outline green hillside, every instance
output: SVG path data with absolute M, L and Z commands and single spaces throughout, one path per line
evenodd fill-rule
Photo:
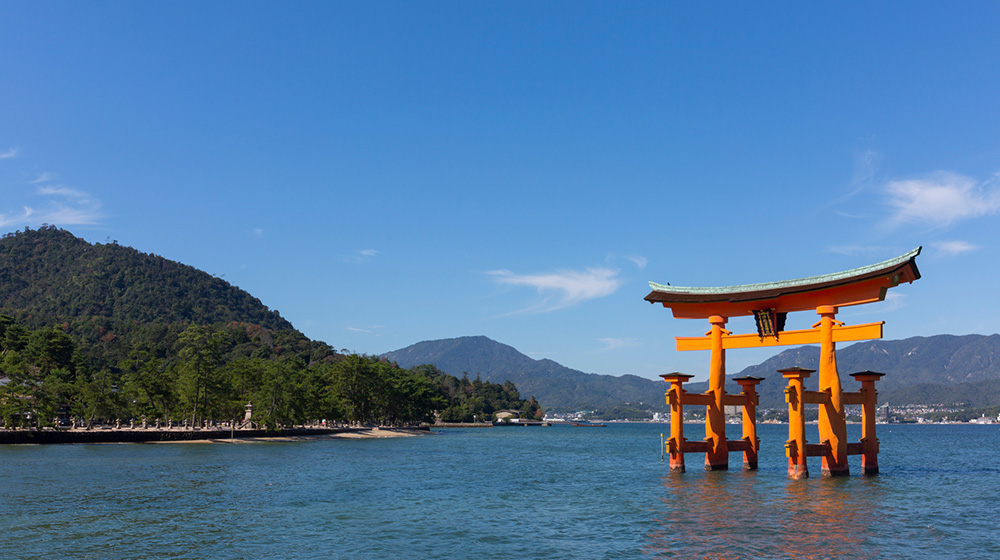
M 6 234 L 0 241 L 0 307 L 9 314 L 27 319 L 33 324 L 96 318 L 117 323 L 191 323 L 210 324 L 238 321 L 257 325 L 274 330 L 292 329 L 292 325 L 248 293 L 204 272 L 183 264 L 114 243 L 91 244 L 66 231 L 51 227 Z
M 0 311 L 27 328 L 55 326 L 75 340 L 80 354 L 91 368 L 118 374 L 120 364 L 136 349 L 163 358 L 176 354 L 177 337 L 190 325 L 226 325 L 229 331 L 245 331 L 234 339 L 232 357 L 268 358 L 282 354 L 309 362 L 334 360 L 337 356 L 328 345 L 311 341 L 278 314 L 245 291 L 195 268 L 115 243 L 92 244 L 65 231 L 50 226 L 7 234 L 0 241 Z
M 454 420 L 489 419 L 495 410 L 515 407 L 530 416 L 539 414 L 538 402 L 521 398 L 515 386 L 458 379 L 431 368 L 402 369 L 371 356 L 341 356 L 325 343 L 310 340 L 249 293 L 195 268 L 116 244 L 91 244 L 63 230 L 48 226 L 5 235 L 0 241 L 0 422 L 7 426 L 39 427 L 53 424 L 56 417 L 75 416 L 89 421 L 149 417 L 194 423 L 242 418 L 246 402 L 255 403 L 255 420 L 272 427 L 322 419 L 392 424 L 432 421 L 435 412 Z

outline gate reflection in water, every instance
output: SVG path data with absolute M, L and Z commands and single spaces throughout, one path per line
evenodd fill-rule
M 892 556 L 875 543 L 879 537 L 870 530 L 877 522 L 878 512 L 883 496 L 877 480 L 818 479 L 771 484 L 756 471 L 741 473 L 710 471 L 698 476 L 672 474 L 663 478 L 663 507 L 656 519 L 660 527 L 650 533 L 647 552 L 654 556 L 729 559 L 762 558 L 884 558 Z

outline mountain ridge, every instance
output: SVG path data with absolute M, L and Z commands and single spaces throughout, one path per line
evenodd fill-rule
M 963 402 L 976 406 L 994 406 L 1000 404 L 1000 334 L 975 335 L 938 335 L 897 340 L 880 340 L 861 342 L 837 349 L 838 368 L 845 390 L 855 390 L 850 373 L 866 370 L 888 373 L 879 384 L 880 402 L 891 401 L 902 404 Z M 557 411 L 576 410 L 619 405 L 623 402 L 643 403 L 654 411 L 665 411 L 663 382 L 628 374 L 620 376 L 584 372 L 572 369 L 547 359 L 535 360 L 506 345 L 480 335 L 420 342 L 382 355 L 406 368 L 429 362 L 453 375 L 479 375 L 492 382 L 513 381 L 524 393 L 536 396 L 544 406 Z M 818 369 L 819 349 L 816 345 L 788 348 L 760 363 L 731 374 L 727 378 L 750 375 L 766 378 L 758 388 L 762 408 L 784 407 L 784 382 L 777 369 L 794 366 Z M 707 390 L 707 381 L 686 386 L 692 393 Z M 814 376 L 807 380 L 807 387 L 815 390 L 818 379 Z M 726 390 L 736 392 L 739 388 L 730 380 Z

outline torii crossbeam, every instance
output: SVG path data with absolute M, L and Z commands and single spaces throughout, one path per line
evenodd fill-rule
M 813 344 L 821 345 L 818 392 L 807 391 L 794 408 L 789 400 L 791 415 L 801 415 L 804 403 L 820 403 L 819 429 L 822 443 L 806 445 L 804 435 L 791 437 L 788 444 L 789 474 L 795 478 L 807 477 L 806 456 L 823 456 L 822 472 L 826 476 L 848 475 L 847 454 L 863 454 L 865 474 L 877 474 L 877 441 L 872 430 L 860 444 L 847 444 L 844 405 L 874 400 L 874 373 L 863 378 L 863 393 L 846 393 L 842 390 L 836 363 L 835 343 L 882 338 L 883 322 L 846 326 L 834 318 L 840 307 L 883 301 L 888 290 L 902 283 L 911 283 L 921 277 L 914 261 L 922 249 L 918 248 L 905 254 L 879 263 L 842 272 L 787 281 L 722 287 L 678 287 L 650 282 L 652 290 L 644 299 L 671 309 L 675 318 L 707 319 L 712 327 L 705 337 L 677 337 L 677 350 L 711 350 L 709 389 L 704 395 L 687 394 L 681 385 L 691 377 L 683 374 L 666 374 L 661 376 L 672 385 L 667 394 L 672 413 L 669 446 L 672 470 L 684 471 L 684 452 L 706 452 L 705 467 L 711 470 L 728 469 L 728 451 L 743 451 L 745 468 L 756 468 L 758 445 L 754 418 L 748 414 L 756 402 L 755 386 L 760 378 L 741 378 L 742 395 L 725 394 L 725 353 L 727 349 Z M 688 442 L 683 438 L 682 409 L 683 404 L 707 405 L 705 442 Z M 744 406 L 744 436 L 742 441 L 726 442 L 724 409 L 726 405 Z M 784 331 L 786 313 L 814 310 L 821 319 L 808 330 Z M 755 316 L 758 330 L 756 334 L 735 335 L 724 328 L 730 317 Z M 808 373 L 797 373 L 795 378 L 798 385 Z M 792 390 L 793 379 L 787 376 Z

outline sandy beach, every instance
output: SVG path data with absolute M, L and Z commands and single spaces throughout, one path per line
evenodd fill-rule
M 364 439 L 410 437 L 430 434 L 429 428 L 391 428 L 366 427 L 362 428 L 326 428 L 320 429 L 298 428 L 287 429 L 274 433 L 269 433 L 263 430 L 197 430 L 117 429 L 75 430 L 53 431 L 0 430 L 0 444 L 77 444 L 81 443 L 98 444 L 147 443 L 240 443 L 298 441 L 325 439 Z
M 345 428 L 341 431 L 326 434 L 262 437 L 202 439 L 179 441 L 154 441 L 149 443 L 165 444 L 186 443 L 248 443 L 301 441 L 329 439 L 365 439 L 411 437 L 431 434 L 430 430 L 417 428 L 376 428 Z

